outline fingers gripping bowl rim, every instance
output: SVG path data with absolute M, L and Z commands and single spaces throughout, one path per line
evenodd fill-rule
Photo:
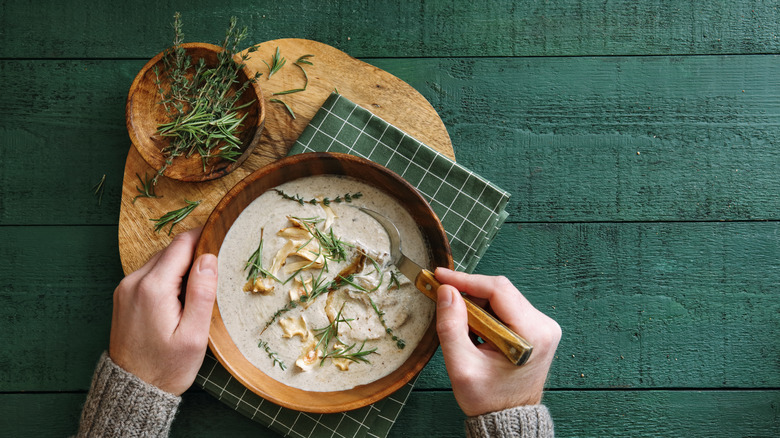
M 288 157 L 257 170 L 233 187 L 222 199 L 206 221 L 196 251 L 196 257 L 206 253 L 218 254 L 225 236 L 239 214 L 256 198 L 268 190 L 286 182 L 313 175 L 345 175 L 371 185 L 394 197 L 407 210 L 417 223 L 428 243 L 432 264 L 452 268 L 453 262 L 448 241 L 442 225 L 428 204 L 413 186 L 388 169 L 370 161 L 352 155 L 336 153 L 308 153 Z M 269 377 L 249 362 L 241 353 L 229 335 L 218 306 L 215 301 L 210 327 L 209 346 L 218 360 L 232 376 L 257 395 L 286 408 L 313 413 L 335 413 L 361 408 L 390 395 L 407 383 L 427 364 L 438 346 L 434 317 L 422 339 L 409 358 L 402 366 L 379 380 L 344 391 L 314 392 L 291 387 Z

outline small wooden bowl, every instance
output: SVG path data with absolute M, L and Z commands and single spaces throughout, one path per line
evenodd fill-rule
M 162 58 L 165 52 L 161 52 L 149 61 L 140 71 L 131 85 L 126 106 L 126 122 L 129 136 L 141 155 L 150 166 L 157 170 L 164 166 L 166 160 L 160 150 L 171 140 L 157 135 L 157 128 L 159 124 L 170 121 L 161 103 L 153 67 L 157 66 L 160 72 L 165 72 Z M 243 152 L 235 161 L 210 159 L 204 172 L 201 156 L 195 153 L 189 158 L 177 156 L 163 174 L 177 180 L 193 182 L 211 180 L 225 175 L 237 168 L 246 160 L 260 140 L 266 116 L 265 105 L 261 88 L 257 83 L 253 83 L 243 93 L 237 104 L 242 105 L 252 101 L 256 102 L 242 111 L 248 112 L 239 135 L 243 146 Z M 205 59 L 206 65 L 217 65 L 217 53 L 222 51 L 221 47 L 215 45 L 202 43 L 187 43 L 182 45 L 192 60 L 192 64 L 196 66 L 201 58 Z M 239 71 L 239 79 L 242 83 L 250 78 L 245 67 Z M 240 58 L 236 55 L 234 59 L 240 63 Z
M 378 188 L 392 196 L 405 207 L 418 224 L 429 245 L 433 266 L 453 267 L 453 262 L 446 234 L 438 218 L 424 199 L 411 185 L 396 174 L 378 164 L 352 155 L 333 153 L 309 153 L 287 157 L 262 168 L 249 175 L 229 191 L 215 208 L 205 223 L 196 251 L 196 257 L 205 253 L 218 254 L 225 235 L 244 208 L 266 191 L 283 183 L 307 176 L 325 174 L 346 175 Z M 343 391 L 320 392 L 308 391 L 291 387 L 271 378 L 253 365 L 243 356 L 229 335 L 220 313 L 219 306 L 215 303 L 212 315 L 209 337 L 209 346 L 221 364 L 246 387 L 258 395 L 276 404 L 295 410 L 316 413 L 335 413 L 361 408 L 390 395 L 411 380 L 428 362 L 438 346 L 434 319 L 409 359 L 399 368 L 390 374 L 374 382 Z

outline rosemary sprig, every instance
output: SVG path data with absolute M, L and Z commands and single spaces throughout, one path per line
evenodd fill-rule
M 297 306 L 307 302 L 312 302 L 320 295 L 324 293 L 333 291 L 339 288 L 343 283 L 343 277 L 338 276 L 333 280 L 326 283 L 322 277 L 324 269 L 320 271 L 320 275 L 313 285 L 311 291 L 306 291 L 307 293 L 301 296 L 301 298 L 297 300 L 288 302 L 285 306 L 276 311 L 265 325 L 261 333 L 265 331 L 269 327 L 282 315 L 298 307 Z
M 335 261 L 341 261 L 346 260 L 346 251 L 345 246 L 351 246 L 334 235 L 332 226 L 328 232 L 321 231 L 316 225 L 324 220 L 318 217 L 314 218 L 305 218 L 293 217 L 297 220 L 300 221 L 309 232 L 317 240 L 320 247 L 325 253 L 325 257 Z
M 363 196 L 361 192 L 357 192 L 352 194 L 347 193 L 342 196 L 340 194 L 333 199 L 327 197 L 320 199 L 314 199 L 306 200 L 297 194 L 293 195 L 290 195 L 278 189 L 273 190 L 284 199 L 285 199 L 297 202 L 301 205 L 309 204 L 314 205 L 320 204 L 326 206 L 330 205 L 331 203 L 335 203 L 339 204 L 343 202 L 350 203 L 354 200 L 362 197 Z
M 307 59 L 315 56 L 312 54 L 305 54 L 307 55 L 303 55 L 296 60 L 295 64 L 303 64 L 312 65 L 314 64 Z
M 261 229 L 260 241 L 258 247 L 249 258 L 245 266 L 244 271 L 249 271 L 247 275 L 247 281 L 254 283 L 259 275 L 264 279 L 269 277 L 280 283 L 281 281 L 262 266 L 263 248 L 263 237 L 264 229 Z
M 287 368 L 284 362 L 279 358 L 277 353 L 271 350 L 267 342 L 260 340 L 258 344 L 258 347 L 263 349 L 267 353 L 269 358 L 273 360 L 273 364 L 274 366 L 278 365 L 283 372 Z
M 234 161 L 241 155 L 241 141 L 238 136 L 247 113 L 241 115 L 242 111 L 255 101 L 240 105 L 236 104 L 246 89 L 259 78 L 260 73 L 242 83 L 238 80 L 238 73 L 245 65 L 250 53 L 256 51 L 256 46 L 250 47 L 246 54 L 241 55 L 239 63 L 232 58 L 238 50 L 238 46 L 246 37 L 248 32 L 246 26 L 238 30 L 235 16 L 231 19 L 216 66 L 206 66 L 203 57 L 195 67 L 182 45 L 183 35 L 180 14 L 176 13 L 174 17 L 174 45 L 166 51 L 163 57 L 164 73 L 155 68 L 156 83 L 161 100 L 170 120 L 157 126 L 160 137 L 170 138 L 169 143 L 161 150 L 166 162 L 151 181 L 155 185 L 157 180 L 172 163 L 174 158 L 185 155 L 189 157 L 196 153 L 201 156 L 204 172 L 208 160 L 213 157 Z
M 152 179 L 145 173 L 143 180 L 137 172 L 136 175 L 142 186 L 135 185 L 139 194 L 133 198 L 132 203 L 134 204 L 137 199 L 141 197 L 152 198 L 160 198 L 163 196 L 158 196 L 155 191 L 155 186 Z
M 306 71 L 301 64 L 314 65 L 307 59 L 315 55 L 303 55 L 293 64 L 300 68 L 304 75 L 305 80 L 303 88 L 292 89 L 279 92 L 272 93 L 272 95 L 280 95 L 291 94 L 304 91 L 306 90 L 308 85 L 309 79 Z
M 280 56 L 280 51 L 278 46 L 275 53 L 272 57 L 272 62 L 270 65 L 263 60 L 262 62 L 269 68 L 269 73 L 266 79 L 270 79 L 272 75 L 280 70 L 284 66 L 286 62 L 286 58 Z
M 390 285 L 388 286 L 388 290 L 395 289 L 400 289 L 400 282 L 397 276 L 398 275 L 397 271 L 394 270 L 390 272 Z
M 158 232 L 167 225 L 171 224 L 167 234 L 170 235 L 174 226 L 188 216 L 202 201 L 189 201 L 185 199 L 186 206 L 179 209 L 167 212 L 159 218 L 150 220 L 155 222 L 154 232 Z
M 269 99 L 270 102 L 279 103 L 283 105 L 289 113 L 293 119 L 296 119 L 296 116 L 292 109 L 288 104 L 283 101 L 279 99 L 273 98 Z
M 366 293 L 371 293 L 376 291 L 380 288 L 383 283 L 384 279 L 384 274 L 380 269 L 378 264 L 372 257 L 366 256 L 373 265 L 379 277 L 379 281 L 377 285 L 373 288 L 369 290 L 362 286 L 354 282 L 352 276 L 342 279 L 346 284 L 353 287 L 358 291 Z
M 351 351 L 355 348 L 355 344 L 339 348 L 335 348 L 323 356 L 321 362 L 321 367 L 324 362 L 324 360 L 329 358 L 334 359 L 346 359 L 355 362 L 371 363 L 366 357 L 367 355 L 376 353 L 377 348 L 376 347 L 369 350 L 364 350 L 365 344 L 365 340 L 357 351 Z
M 105 188 L 105 186 L 106 174 L 103 174 L 100 180 L 92 187 L 93 193 L 98 199 L 98 205 L 99 207 L 102 203 L 102 198 Z
M 338 337 L 338 327 L 341 322 L 346 323 L 351 328 L 349 322 L 355 320 L 343 318 L 342 314 L 344 306 L 344 302 L 337 313 L 333 321 L 323 328 L 318 329 L 314 329 L 315 336 L 319 338 L 318 342 L 314 348 L 319 349 L 326 353 L 328 347 L 333 339 L 335 339 L 339 342 L 341 342 Z
M 338 337 L 339 324 L 344 323 L 351 327 L 349 322 L 355 319 L 342 317 L 344 303 L 332 322 L 328 325 L 320 329 L 315 329 L 315 334 L 319 339 L 315 348 L 319 349 L 324 353 L 319 365 L 322 366 L 327 358 L 336 359 L 345 359 L 357 362 L 371 363 L 365 356 L 376 352 L 376 348 L 368 350 L 364 350 L 365 344 L 365 340 L 357 351 L 353 351 L 356 345 L 354 344 L 348 346 L 336 347 L 335 345 L 328 351 L 330 343 L 335 340 L 339 344 L 344 344 Z

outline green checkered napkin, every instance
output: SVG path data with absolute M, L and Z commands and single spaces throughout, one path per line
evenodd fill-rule
M 338 94 L 334 93 L 329 97 L 290 150 L 289 155 L 307 152 L 343 152 L 369 159 L 394 171 L 418 189 L 440 219 L 448 236 L 456 269 L 471 273 L 507 216 L 505 209 L 510 195 L 496 186 Z M 230 375 L 209 352 L 195 382 L 227 405 L 282 435 L 292 437 L 370 437 L 385 438 L 396 420 L 414 385 L 414 380 L 389 397 L 372 405 L 350 412 L 334 414 L 309 414 L 283 408 L 264 400 L 247 389 Z

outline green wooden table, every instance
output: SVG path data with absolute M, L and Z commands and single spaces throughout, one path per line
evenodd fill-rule
M 131 80 L 146 61 L 169 44 L 172 12 L 183 12 L 189 41 L 218 42 L 232 14 L 249 26 L 252 43 L 294 36 L 324 42 L 402 78 L 422 93 L 439 112 L 450 133 L 458 161 L 511 192 L 508 221 L 478 267 L 480 274 L 506 274 L 538 307 L 559 321 L 565 333 L 551 371 L 545 400 L 554 415 L 558 436 L 780 436 L 780 91 L 780 11 L 775 3 L 758 1 L 640 2 L 629 1 L 489 2 L 403 1 L 384 6 L 370 1 L 230 1 L 108 2 L 60 1 L 0 1 L 0 432 L 4 436 L 64 436 L 74 432 L 97 357 L 107 347 L 113 290 L 122 275 L 117 246 L 117 226 L 123 165 L 130 145 L 124 122 L 124 103 Z M 424 371 L 391 436 L 461 436 L 463 417 L 453 399 L 439 353 Z M 173 436 L 273 436 L 270 432 L 224 406 L 204 391 L 189 390 L 173 428 Z M 90 190 L 106 174 L 102 201 Z

